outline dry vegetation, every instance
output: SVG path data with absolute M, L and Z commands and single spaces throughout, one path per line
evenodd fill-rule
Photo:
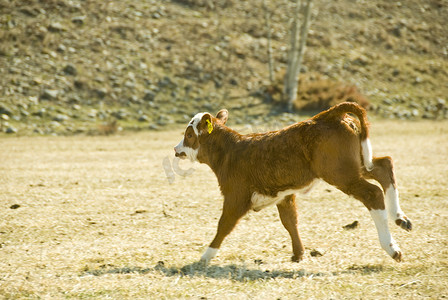
M 222 201 L 215 177 L 207 166 L 182 164 L 183 169 L 194 168 L 194 173 L 185 177 L 175 176 L 173 184 L 169 184 L 162 162 L 172 158 L 172 148 L 181 137 L 181 130 L 161 133 L 144 133 L 107 137 L 17 137 L 0 139 L 1 156 L 0 175 L 0 298 L 54 298 L 127 298 L 264 299 L 361 298 L 406 299 L 426 298 L 439 299 L 448 297 L 448 192 L 447 188 L 448 168 L 448 124 L 441 122 L 424 122 L 372 121 L 372 141 L 375 154 L 394 156 L 402 207 L 414 222 L 415 230 L 409 234 L 391 224 L 393 234 L 404 252 L 404 263 L 396 263 L 380 248 L 372 220 L 361 204 L 324 183 L 300 200 L 300 229 L 306 249 L 306 259 L 298 264 L 290 262 L 290 241 L 274 207 L 248 215 L 225 241 L 219 255 L 206 270 L 195 264 L 214 235 Z M 342 228 L 356 220 L 360 225 L 351 231 Z M 320 249 L 324 256 L 310 257 L 311 250 Z

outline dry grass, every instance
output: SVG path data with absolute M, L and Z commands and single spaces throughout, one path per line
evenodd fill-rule
M 368 109 L 370 105 L 369 101 L 358 90 L 356 86 L 328 79 L 318 74 L 310 74 L 302 74 L 299 79 L 297 93 L 293 106 L 296 111 L 310 111 L 319 112 L 330 108 L 335 105 L 346 101 L 355 102 Z M 285 99 L 283 99 L 284 80 L 285 72 L 282 70 L 276 74 L 276 77 L 274 82 L 266 88 L 266 91 L 274 102 L 285 104 Z
M 181 137 L 180 131 L 105 137 L 33 137 L 0 139 L 1 158 L 0 171 L 0 295 L 5 298 L 154 298 L 264 299 L 357 298 L 447 298 L 448 272 L 448 203 L 447 179 L 448 175 L 448 123 L 426 122 L 413 123 L 372 121 L 372 142 L 376 155 L 391 154 L 395 159 L 403 209 L 414 222 L 415 229 L 410 235 L 391 224 L 392 232 L 404 252 L 404 263 L 395 263 L 380 247 L 372 221 L 363 205 L 324 183 L 300 200 L 300 229 L 307 253 L 304 261 L 298 264 L 290 262 L 290 241 L 273 207 L 248 215 L 225 241 L 219 255 L 206 270 L 195 264 L 215 233 L 222 203 L 215 176 L 206 166 L 182 164 L 183 169 L 194 168 L 194 173 L 184 178 L 174 174 L 174 184 L 169 184 L 162 165 L 165 157 L 172 158 L 172 148 Z M 325 255 L 311 258 L 309 252 L 320 247 Z M 348 231 L 341 227 L 357 220 L 360 226 Z

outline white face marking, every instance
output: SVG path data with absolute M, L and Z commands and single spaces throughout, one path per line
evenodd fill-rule
M 176 153 L 180 153 L 184 152 L 186 154 L 186 158 L 187 158 L 194 162 L 198 161 L 197 158 L 198 153 L 199 149 L 195 149 L 188 147 L 183 146 L 184 140 L 183 138 L 176 147 L 175 145 L 175 149 Z
M 393 258 L 396 253 L 401 252 L 400 249 L 392 237 L 389 230 L 387 220 L 387 214 L 386 210 L 370 210 L 370 213 L 377 229 L 378 234 L 380 243 L 383 249 Z
M 399 203 L 399 195 L 398 191 L 394 186 L 392 183 L 386 190 L 385 195 L 385 200 L 386 208 L 388 212 L 391 219 L 395 221 L 395 220 L 403 218 L 405 215 L 403 211 L 401 209 Z
M 198 131 L 197 126 L 201 120 L 205 112 L 203 113 L 199 113 L 194 116 L 191 120 L 188 126 L 192 126 L 194 131 L 197 136 L 199 136 L 199 132 Z
M 255 192 L 251 195 L 252 209 L 255 211 L 259 211 L 264 208 L 272 205 L 280 203 L 286 196 L 299 193 L 303 194 L 307 194 L 312 188 L 314 185 L 316 181 L 313 181 L 312 183 L 305 187 L 301 189 L 290 189 L 283 191 L 278 192 L 276 196 L 274 197 L 266 195 L 265 195 Z
M 201 262 L 205 262 L 207 264 L 211 259 L 215 257 L 219 249 L 217 249 L 209 247 L 206 251 L 202 256 L 201 258 Z
M 363 141 L 361 141 L 361 145 L 362 151 L 363 161 L 365 168 L 369 171 L 373 170 L 373 164 L 372 160 L 373 160 L 372 148 L 371 143 L 369 138 L 368 138 Z
M 175 148 L 176 153 L 185 153 L 187 158 L 194 162 L 197 161 L 197 157 L 199 149 L 195 149 L 188 147 L 187 148 L 184 144 L 184 140 L 183 138 Z M 191 126 L 195 133 L 198 138 L 199 136 L 199 132 L 197 128 L 198 125 L 202 118 L 205 113 L 198 113 L 192 118 L 187 127 L 187 128 Z M 184 158 L 186 157 L 182 157 L 180 158 Z

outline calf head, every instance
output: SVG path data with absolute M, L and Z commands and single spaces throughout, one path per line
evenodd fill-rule
M 192 161 L 204 162 L 200 157 L 204 155 L 201 152 L 201 145 L 205 143 L 210 136 L 216 133 L 214 130 L 217 125 L 224 125 L 228 118 L 228 111 L 225 109 L 221 109 L 215 117 L 206 112 L 197 114 L 192 118 L 187 127 L 184 134 L 184 138 L 180 141 L 178 145 L 174 147 L 175 156 L 184 159 L 188 158 Z

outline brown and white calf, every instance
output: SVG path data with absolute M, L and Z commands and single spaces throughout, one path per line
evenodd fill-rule
M 258 211 L 270 205 L 276 204 L 282 223 L 291 236 L 293 251 L 292 261 L 300 261 L 305 253 L 298 231 L 298 218 L 295 197 L 296 192 L 310 188 L 314 180 L 321 179 L 359 200 L 367 207 L 375 223 L 382 248 L 396 261 L 400 261 L 402 257 L 401 250 L 392 237 L 388 227 L 388 215 L 399 226 L 409 232 L 413 226 L 400 207 L 391 157 L 373 157 L 371 145 L 368 135 L 367 119 L 365 110 L 357 104 L 345 102 L 320 113 L 308 120 L 297 123 L 280 130 L 263 133 L 242 135 L 225 126 L 228 116 L 228 110 L 220 110 L 215 118 L 210 113 L 198 113 L 187 126 L 183 140 L 174 148 L 176 157 L 185 158 L 209 165 L 216 175 L 224 198 L 223 209 L 216 236 L 200 260 L 206 263 L 215 256 L 225 237 L 229 234 L 240 219 L 250 210 Z M 373 179 L 379 182 L 383 190 L 369 182 L 365 179 Z

